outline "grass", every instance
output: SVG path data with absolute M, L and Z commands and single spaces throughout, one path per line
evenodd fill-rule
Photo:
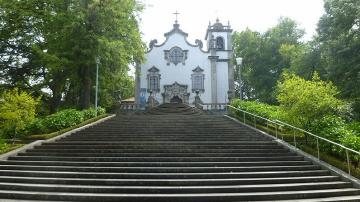
M 23 144 L 16 144 L 18 143 L 14 144 L 13 144 L 4 143 L 0 144 L 0 154 L 3 154 L 8 152 L 19 148 L 25 145 Z

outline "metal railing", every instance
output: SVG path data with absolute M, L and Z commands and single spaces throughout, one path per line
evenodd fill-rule
M 247 124 L 246 121 L 247 118 L 246 115 L 251 115 L 250 120 L 252 116 L 253 118 L 253 124 L 256 129 L 257 127 L 257 122 L 256 118 L 266 121 L 266 125 L 267 131 L 270 134 L 269 124 L 274 124 L 275 128 L 275 135 L 278 140 L 278 131 L 279 127 L 283 127 L 286 126 L 292 129 L 293 131 L 293 143 L 296 148 L 297 148 L 296 131 L 303 132 L 301 133 L 309 135 L 312 137 L 316 138 L 317 155 L 317 159 L 320 160 L 320 151 L 319 140 L 321 140 L 331 144 L 339 147 L 345 150 L 346 158 L 348 173 L 351 177 L 351 167 L 350 163 L 349 152 L 351 152 L 355 154 L 360 155 L 360 152 L 352 149 L 340 144 L 319 136 L 300 128 L 296 127 L 284 122 L 277 120 L 273 120 L 275 121 L 260 116 L 246 111 L 229 105 L 227 105 L 227 107 L 243 113 L 243 117 L 242 117 L 244 125 L 245 124 Z M 283 135 L 282 138 L 283 140 Z

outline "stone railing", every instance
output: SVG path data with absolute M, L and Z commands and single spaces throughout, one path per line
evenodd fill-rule
M 118 110 L 123 111 L 131 111 L 144 110 L 144 108 L 142 108 L 140 104 L 132 103 L 123 103 L 119 106 Z
M 202 104 L 198 104 L 200 108 L 200 109 L 208 111 L 226 111 L 227 109 L 227 107 L 228 103 L 204 103 Z

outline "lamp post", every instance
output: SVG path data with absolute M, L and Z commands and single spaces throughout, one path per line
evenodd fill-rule
M 241 73 L 241 69 L 243 58 L 241 57 L 237 57 L 236 60 L 236 62 L 239 67 L 239 76 L 238 80 L 239 84 L 239 90 L 240 100 L 242 100 L 242 88 Z
M 100 59 L 98 56 L 95 58 L 96 66 L 96 85 L 95 100 L 95 116 L 97 116 L 98 100 L 98 73 L 100 61 Z

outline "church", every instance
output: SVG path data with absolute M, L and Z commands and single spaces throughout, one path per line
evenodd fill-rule
M 173 102 L 194 105 L 196 100 L 202 103 L 226 103 L 234 96 L 234 72 L 231 60 L 232 56 L 232 45 L 231 38 L 232 30 L 229 23 L 225 26 L 217 19 L 214 24 L 209 23 L 205 36 L 205 47 L 201 40 L 197 39 L 192 43 L 187 40 L 188 34 L 180 29 L 180 25 L 176 19 L 171 30 L 163 35 L 167 38 L 161 44 L 155 39 L 150 42 L 146 56 L 146 60 L 144 64 L 136 65 L 136 83 L 135 102 L 141 106 L 146 106 L 150 101 L 156 104 L 173 103 Z

